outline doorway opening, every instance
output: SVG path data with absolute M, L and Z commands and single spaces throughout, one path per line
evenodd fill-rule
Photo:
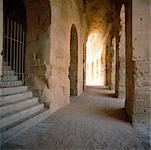
M 3 87 L 16 86 L 20 86 L 24 84 L 24 76 L 25 56 L 25 45 L 26 25 L 26 14 L 23 2 L 20 0 L 15 0 L 11 1 L 7 0 L 4 0 L 4 24 L 3 42 L 3 50 L 2 54 L 3 56 L 2 75 L 2 81 L 5 80 L 5 82 L 2 82 L 1 85 Z
M 103 50 L 102 42 L 102 38 L 100 33 L 94 32 L 96 33 L 92 33 L 89 35 L 86 47 L 86 85 L 89 86 L 103 86 L 104 84 L 105 77 L 105 73 L 104 68 L 105 64 Z

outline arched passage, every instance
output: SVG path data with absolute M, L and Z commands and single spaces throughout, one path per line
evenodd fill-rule
M 70 86 L 70 96 L 77 96 L 77 91 L 78 93 L 77 89 L 78 79 L 78 37 L 77 30 L 75 25 L 72 25 L 71 31 L 70 42 L 70 66 L 69 70 Z

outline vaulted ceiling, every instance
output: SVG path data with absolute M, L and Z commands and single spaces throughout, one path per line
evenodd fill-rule
M 89 31 L 90 32 L 101 32 L 99 33 L 103 34 L 105 33 L 109 23 L 112 23 L 114 19 L 115 15 L 115 3 L 114 1 L 116 0 L 83 0 L 85 8 L 85 9 L 87 16 Z

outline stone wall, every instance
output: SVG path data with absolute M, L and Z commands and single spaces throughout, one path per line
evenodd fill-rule
M 69 71 L 70 87 L 70 96 L 77 96 L 77 88 L 78 72 L 78 39 L 77 30 L 75 26 L 76 25 L 72 25 L 70 39 L 70 62 Z
M 49 82 L 50 80 L 51 71 L 50 58 L 50 35 L 51 17 L 51 13 L 50 2 L 47 0 L 41 1 L 43 0 L 36 0 L 38 1 L 30 0 L 24 0 L 25 7 L 26 11 L 26 17 L 27 15 L 26 21 L 27 27 L 26 36 L 26 40 L 25 61 L 25 82 L 34 93 L 34 95 L 39 97 L 40 102 L 42 102 L 48 105 L 50 104 L 49 99 L 45 93 L 44 94 L 45 90 L 50 88 Z
M 125 51 L 126 46 L 125 45 L 125 8 L 124 3 L 121 8 L 120 15 L 120 30 L 119 34 L 120 38 L 119 49 L 119 96 L 125 98 L 125 77 L 126 79 L 125 75 L 126 76 L 125 72 L 126 72 L 125 55 L 126 52 Z
M 26 45 L 25 68 L 25 80 L 26 84 L 34 93 L 34 95 L 39 97 L 40 102 L 45 104 L 48 108 L 49 106 L 52 112 L 53 112 L 64 106 L 69 103 L 70 91 L 69 69 L 70 63 L 70 41 L 71 27 L 74 23 L 77 29 L 78 41 L 78 64 L 77 91 L 77 95 L 80 95 L 83 91 L 83 47 L 86 43 L 87 32 L 87 28 L 86 15 L 84 9 L 83 2 L 79 0 L 42 0 L 23 0 L 25 6 L 26 14 L 27 18 L 26 19 L 27 28 L 26 35 Z M 3 1 L 1 0 L 0 3 L 0 53 L 3 47 Z M 0 70 L 2 70 L 2 58 L 0 54 Z
M 135 63 L 134 74 L 134 83 L 135 89 L 134 96 L 133 121 L 136 122 L 147 122 L 147 123 L 151 121 L 151 49 L 150 45 L 151 35 L 151 30 L 149 20 L 151 20 L 151 12 L 150 14 L 151 5 L 150 0 L 142 1 L 143 0 L 132 1 L 132 16 L 133 20 L 132 27 L 132 31 L 133 55 L 132 59 Z
M 115 79 L 116 75 L 115 77 L 116 73 L 116 38 L 115 36 L 112 40 L 111 51 L 111 65 L 112 63 L 111 72 L 111 83 L 112 87 L 111 85 L 112 88 L 111 89 L 115 90 L 115 81 L 116 77 Z
M 78 83 L 77 87 L 78 87 L 77 95 L 80 95 L 83 91 L 83 45 L 85 41 L 84 37 L 84 33 L 82 33 L 83 29 L 83 20 L 80 8 L 80 5 L 77 5 L 77 1 L 75 0 L 52 0 L 51 3 L 52 16 L 51 33 L 51 52 L 50 56 L 51 56 L 50 60 L 52 68 L 51 80 L 50 89 L 45 92 L 49 94 L 50 100 L 50 107 L 52 112 L 53 112 L 64 106 L 70 102 L 69 98 L 70 90 L 70 82 L 68 77 L 69 73 L 70 59 L 70 38 L 72 23 L 76 26 L 78 37 Z
M 132 61 L 132 7 L 131 0 L 129 1 L 127 1 L 126 6 L 126 104 L 125 102 L 126 111 L 130 119 L 132 120 L 133 110 L 133 102 L 134 86 L 134 73 L 133 75 L 134 63 Z
M 126 5 L 126 48 L 127 46 L 126 53 L 126 109 L 127 113 L 131 119 L 133 123 L 150 123 L 151 117 L 151 64 L 151 51 L 150 42 L 151 32 L 150 25 L 147 20 L 150 20 L 151 15 L 150 13 L 151 5 L 149 0 L 144 1 L 138 0 L 136 1 L 128 1 Z
M 71 27 L 74 23 L 77 29 L 78 39 L 78 76 L 77 95 L 81 94 L 83 90 L 83 45 L 85 41 L 85 32 L 81 32 L 86 30 L 83 25 L 85 22 L 83 14 L 80 13 L 82 8 L 82 3 L 78 4 L 76 0 L 61 0 L 63 1 L 55 0 L 51 0 L 51 4 L 49 0 L 40 0 L 36 1 L 32 0 L 24 0 L 26 8 L 27 14 L 27 33 L 26 56 L 26 82 L 29 87 L 34 91 L 35 96 L 39 97 L 41 102 L 45 103 L 47 107 L 50 107 L 52 113 L 55 111 L 69 103 L 70 91 L 69 69 L 70 63 L 70 41 Z
M 1 53 L 3 48 L 3 0 L 0 0 L 0 78 L 1 80 L 2 70 L 2 57 Z

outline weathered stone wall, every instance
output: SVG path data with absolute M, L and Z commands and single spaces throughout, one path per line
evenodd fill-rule
M 78 77 L 78 39 L 77 30 L 75 26 L 76 25 L 72 25 L 70 39 L 70 62 L 69 71 L 70 87 L 70 96 L 77 96 L 77 87 L 78 83 L 77 85 Z
M 116 69 L 115 71 L 116 67 L 116 40 L 115 36 L 114 38 L 111 37 L 113 36 L 109 37 L 107 44 L 106 57 L 106 65 L 107 69 L 106 67 L 107 71 L 106 78 L 107 84 L 109 87 L 109 89 L 115 90 L 115 73 Z
M 151 7 L 150 1 L 148 0 L 144 1 L 139 0 L 135 1 L 128 1 L 126 5 L 126 47 L 127 45 L 126 54 L 126 110 L 129 116 L 133 122 L 142 123 L 149 123 L 151 119 L 151 65 L 151 53 L 150 40 L 151 32 L 150 25 L 148 21 L 151 17 L 150 11 Z
M 150 11 L 151 7 L 151 3 L 150 0 L 142 1 L 143 0 L 139 0 L 135 1 L 132 1 L 132 16 L 133 20 L 132 25 L 132 33 L 133 55 L 132 59 L 135 63 L 134 76 L 134 84 L 135 88 L 134 95 L 134 100 L 133 105 L 134 103 L 133 114 L 133 121 L 136 122 L 150 122 L 151 120 L 151 46 L 150 48 L 151 32 L 150 23 L 147 21 L 151 20 L 151 15 Z
M 0 0 L 0 78 L 1 80 L 2 70 L 2 57 L 1 53 L 3 48 L 3 0 Z
M 25 67 L 25 82 L 34 93 L 34 95 L 39 97 L 40 101 L 50 107 L 51 111 L 53 112 L 64 106 L 69 103 L 70 91 L 69 69 L 70 61 L 70 39 L 71 27 L 74 23 L 77 29 L 78 41 L 78 64 L 77 95 L 80 95 L 83 91 L 83 46 L 86 42 L 87 33 L 87 28 L 86 15 L 84 11 L 84 7 L 82 1 L 78 0 L 51 0 L 51 4 L 49 0 L 23 0 L 25 6 L 27 18 L 26 46 Z M 0 53 L 3 46 L 3 1 L 1 0 L 0 3 Z M 0 71 L 2 67 L 2 58 L 0 55 Z
M 126 111 L 130 119 L 132 120 L 133 110 L 133 102 L 134 86 L 134 74 L 133 76 L 134 63 L 132 61 L 132 7 L 131 0 L 129 0 L 128 2 L 127 0 L 126 7 L 126 104 L 125 108 L 126 106 Z
M 112 72 L 111 66 L 112 68 L 111 63 L 111 41 L 108 41 L 107 45 L 106 46 L 106 51 L 105 49 L 106 53 L 106 59 L 105 57 L 106 65 L 106 85 L 109 86 L 110 90 L 112 88 L 111 77 L 111 70 Z
M 51 82 L 50 90 L 45 91 L 49 94 L 50 100 L 50 107 L 52 112 L 53 112 L 60 108 L 69 103 L 70 86 L 70 82 L 68 77 L 69 73 L 70 57 L 70 37 L 72 24 L 76 24 L 75 25 L 77 29 L 78 39 L 78 95 L 82 94 L 83 88 L 83 44 L 85 41 L 83 37 L 84 34 L 82 34 L 83 28 L 82 23 L 83 25 L 82 13 L 81 15 L 81 10 L 79 10 L 80 5 L 77 5 L 77 1 L 75 0 L 52 0 L 51 3 L 52 16 L 51 33 L 51 55 L 50 53 L 51 58 L 50 59 L 52 67 Z
M 119 34 L 120 38 L 119 49 L 119 96 L 125 98 L 125 79 L 126 77 L 125 78 L 126 73 L 125 75 L 126 70 L 125 57 L 125 52 L 126 54 L 125 49 L 125 8 L 124 3 L 121 8 L 120 14 L 119 18 L 120 16 L 120 30 Z
M 43 1 L 41 0 L 36 1 L 32 0 L 24 0 L 24 2 L 26 10 L 27 22 L 26 41 L 25 62 L 25 81 L 26 83 L 34 93 L 34 95 L 39 97 L 40 102 L 47 103 L 48 106 L 49 104 L 49 98 L 46 96 L 48 95 L 44 93 L 45 90 L 50 88 L 49 81 L 50 76 L 51 72 L 50 57 L 50 36 L 51 16 L 50 1 L 46 0 Z
M 112 40 L 111 51 L 111 65 L 112 63 L 111 72 L 111 89 L 115 90 L 115 81 L 116 77 L 115 79 L 116 75 L 116 38 L 115 36 Z

